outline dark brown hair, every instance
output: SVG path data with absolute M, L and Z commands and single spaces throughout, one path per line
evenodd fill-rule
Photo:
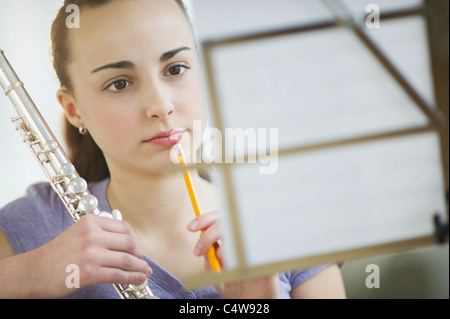
M 89 182 L 99 181 L 110 176 L 109 170 L 102 152 L 88 132 L 85 136 L 80 134 L 78 128 L 74 127 L 65 117 L 64 124 L 64 136 L 67 146 L 69 159 L 75 166 L 79 174 Z M 77 5 L 80 11 L 84 8 L 96 8 L 107 4 L 115 0 L 65 0 L 58 12 L 53 22 L 51 29 L 51 43 L 53 66 L 61 87 L 73 94 L 73 87 L 68 72 L 67 66 L 71 60 L 70 50 L 70 46 L 68 34 L 69 28 L 66 27 L 66 21 L 68 14 L 66 11 L 67 6 L 72 5 Z M 173 0 L 179 4 L 187 16 L 186 10 L 181 0 Z

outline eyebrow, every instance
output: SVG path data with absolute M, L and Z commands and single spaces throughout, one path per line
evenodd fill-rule
M 96 73 L 107 69 L 134 69 L 136 65 L 132 62 L 128 61 L 121 61 L 119 62 L 112 63 L 99 67 L 92 71 L 92 73 Z M 160 58 L 160 62 L 164 62 L 171 59 L 172 58 L 182 51 L 188 50 L 192 49 L 188 47 L 181 47 L 176 49 L 163 53 Z
M 129 61 L 122 61 L 114 63 L 113 63 L 102 66 L 92 71 L 92 73 L 96 73 L 106 69 L 134 69 L 135 67 L 134 63 L 133 63 Z
M 182 51 L 187 50 L 191 50 L 191 48 L 187 47 L 181 47 L 176 49 L 175 49 L 162 54 L 160 58 L 160 62 L 164 62 L 171 59 L 172 58 Z

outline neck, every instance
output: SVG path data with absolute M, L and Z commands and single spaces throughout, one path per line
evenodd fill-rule
M 187 223 L 196 217 L 193 213 L 191 204 L 182 174 L 153 175 L 131 174 L 119 174 L 115 172 L 111 174 L 111 180 L 107 189 L 107 197 L 112 209 L 119 209 L 122 213 L 123 219 L 130 223 L 135 231 L 140 231 L 148 233 L 164 233 L 170 235 L 171 231 L 176 231 L 181 228 L 186 229 Z M 191 172 L 195 182 L 199 178 L 197 173 Z

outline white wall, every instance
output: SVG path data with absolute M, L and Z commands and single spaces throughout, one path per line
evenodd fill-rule
M 47 0 L 43 1 L 23 0 L 0 0 L 0 46 L 21 80 L 23 81 L 28 92 L 56 135 L 58 140 L 62 141 L 60 126 L 62 110 L 56 100 L 57 80 L 53 73 L 51 62 L 49 44 L 50 24 L 62 0 Z M 8 202 L 24 193 L 29 184 L 39 181 L 46 181 L 45 177 L 27 147 L 21 140 L 19 135 L 15 130 L 9 118 L 15 115 L 14 108 L 7 97 L 0 94 L 0 147 L 2 156 L 0 158 L 0 206 L 4 206 Z

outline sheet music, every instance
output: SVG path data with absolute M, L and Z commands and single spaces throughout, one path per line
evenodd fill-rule
M 434 133 L 424 134 L 312 152 L 307 154 L 287 156 L 280 159 L 277 173 L 272 175 L 260 175 L 257 164 L 237 166 L 233 169 L 233 178 L 245 249 L 249 264 L 255 265 L 374 245 L 423 236 L 433 232 L 433 214 L 445 211 L 442 175 L 440 168 L 439 142 Z
M 225 127 L 242 128 L 279 128 L 279 148 L 329 141 L 426 125 L 427 119 L 395 81 L 371 54 L 349 30 L 341 28 L 331 30 L 312 32 L 218 48 L 213 53 L 219 99 Z
M 435 132 L 429 132 L 282 156 L 278 158 L 276 171 L 272 174 L 261 174 L 262 163 L 237 165 L 232 168 L 232 186 L 235 199 L 246 262 L 251 266 L 257 266 L 312 256 L 378 245 L 430 235 L 434 232 L 433 217 L 437 212 L 445 219 L 445 202 L 439 139 Z M 245 136 L 245 149 L 239 149 L 225 137 L 225 150 L 240 158 L 261 146 L 260 135 L 251 133 L 261 129 L 277 129 L 278 150 L 425 127 L 430 124 L 427 117 L 370 51 L 347 27 L 335 27 L 326 29 L 215 46 L 208 53 L 212 61 L 214 87 L 224 130 L 240 129 L 250 134 Z M 417 17 L 409 17 L 382 23 L 385 29 L 366 34 L 376 43 L 398 70 L 426 101 L 433 104 L 431 76 L 424 19 Z M 231 269 L 236 267 L 238 262 L 234 245 L 236 232 L 228 215 L 231 205 L 229 194 L 223 191 L 223 203 L 227 266 Z M 247 28 L 241 24 L 242 35 L 263 27 L 255 22 L 261 12 L 256 8 L 255 17 Z M 397 10 L 407 5 L 411 9 L 422 1 L 402 2 L 399 6 L 383 1 L 379 5 Z M 310 12 L 319 22 L 330 17 L 316 6 Z M 277 29 L 280 25 L 275 13 L 272 20 L 268 19 L 266 30 Z M 229 24 L 215 34 L 219 37 L 233 33 Z M 297 15 L 298 20 L 288 18 L 285 27 L 300 22 L 303 16 Z M 264 147 L 269 151 L 272 141 L 267 132 Z M 353 10 L 360 5 L 352 1 L 343 1 Z M 246 12 L 247 5 L 241 5 L 242 12 Z M 298 5 L 306 5 L 305 1 L 298 1 Z

